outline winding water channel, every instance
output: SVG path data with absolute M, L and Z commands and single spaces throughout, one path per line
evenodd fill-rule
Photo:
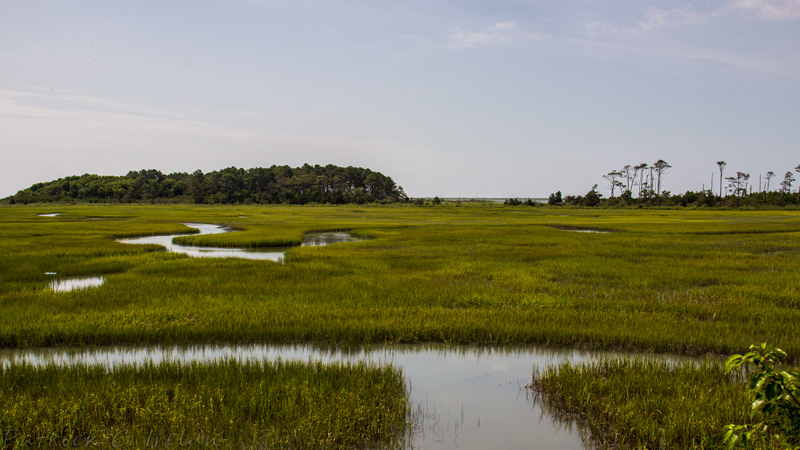
M 152 236 L 124 239 L 119 239 L 118 242 L 129 244 L 154 244 L 163 246 L 170 252 L 185 254 L 192 257 L 239 258 L 254 260 L 266 260 L 280 262 L 284 259 L 287 248 L 259 248 L 253 249 L 186 246 L 173 243 L 173 238 L 187 235 L 179 234 Z M 304 236 L 302 246 L 322 246 L 345 242 L 352 242 L 361 240 L 345 232 L 322 232 L 320 233 L 309 233 Z M 199 223 L 185 223 L 184 225 L 198 230 L 197 235 L 218 234 L 232 232 L 231 228 L 219 225 Z
M 173 243 L 173 238 L 187 234 L 173 234 L 121 239 L 117 241 L 126 244 L 152 244 L 164 246 L 167 251 L 184 254 L 193 257 L 238 258 L 282 262 L 289 247 L 285 248 L 244 249 L 240 248 L 225 248 L 186 246 Z M 102 286 L 104 279 L 101 275 L 92 277 L 54 278 L 50 283 L 50 288 L 55 292 L 66 292 Z M 356 242 L 362 240 L 345 232 L 331 231 L 333 232 L 318 232 L 306 234 L 301 246 L 323 246 L 346 242 Z M 217 234 L 232 232 L 231 228 L 219 225 L 199 223 L 187 223 L 183 225 L 199 230 L 196 235 Z M 57 277 L 56 272 L 47 274 Z

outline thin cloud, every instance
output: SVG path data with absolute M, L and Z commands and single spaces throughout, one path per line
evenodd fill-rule
M 676 59 L 689 60 L 724 65 L 733 68 L 782 76 L 800 74 L 800 63 L 791 58 L 770 57 L 764 54 L 758 54 L 746 49 L 737 49 L 735 45 L 711 47 L 685 38 L 683 33 L 669 33 L 670 29 L 681 27 L 705 27 L 712 30 L 723 22 L 739 9 L 745 9 L 765 19 L 787 19 L 800 15 L 800 0 L 728 0 L 730 3 L 721 9 L 699 10 L 690 4 L 678 8 L 668 9 L 650 7 L 641 19 L 632 24 L 622 25 L 598 21 L 586 22 L 583 29 L 586 38 L 565 39 L 575 44 L 609 50 Z M 709 31 L 699 29 L 699 33 Z M 734 10 L 733 4 L 739 5 Z
M 624 36 L 627 33 L 614 25 L 606 22 L 598 21 L 594 21 L 584 24 L 584 26 L 586 35 L 591 38 L 599 38 L 612 37 L 616 38 Z
M 718 14 L 714 12 L 703 12 L 696 10 L 692 5 L 688 4 L 684 7 L 669 9 L 663 9 L 656 7 L 648 8 L 642 19 L 633 24 L 622 25 L 599 21 L 590 21 L 583 24 L 584 32 L 587 37 L 597 39 L 612 38 L 617 39 L 634 38 L 640 36 L 644 33 L 653 32 L 661 29 L 679 26 L 694 25 L 706 22 L 710 18 Z
M 515 23 L 511 21 L 505 21 L 497 23 L 485 31 L 477 32 L 468 32 L 458 29 L 448 37 L 448 42 L 447 47 L 452 49 L 467 48 L 473 48 L 505 42 L 509 36 L 509 32 L 515 28 Z
M 92 130 L 112 135 L 116 132 L 138 134 L 142 136 L 163 136 L 166 143 L 178 138 L 230 140 L 308 149 L 327 146 L 368 149 L 373 145 L 389 145 L 385 142 L 356 140 L 345 136 L 319 136 L 297 135 L 274 130 L 255 129 L 233 125 L 223 122 L 210 122 L 201 118 L 202 112 L 195 114 L 116 101 L 84 94 L 74 93 L 53 96 L 56 102 L 44 102 L 38 101 L 49 96 L 39 92 L 0 90 L 0 124 L 13 122 L 21 126 L 9 126 L 7 132 L 21 138 L 20 143 L 33 136 L 46 140 L 47 136 L 38 135 L 45 123 L 73 137 Z M 231 111 L 231 120 L 235 121 L 243 112 Z M 77 126 L 83 129 L 70 134 L 71 127 Z M 216 110 L 217 116 L 225 115 L 222 111 Z
M 653 30 L 672 25 L 680 25 L 696 23 L 700 20 L 701 14 L 690 5 L 683 7 L 666 10 L 655 7 L 650 7 L 647 12 L 644 20 L 638 23 L 639 28 L 645 30 Z
M 7 102 L 15 108 L 17 112 L 25 111 L 32 107 L 40 107 L 36 112 L 49 111 L 44 117 L 55 118 L 57 111 L 69 111 L 66 117 L 75 117 L 83 112 L 90 111 L 99 111 L 110 113 L 132 114 L 139 117 L 164 118 L 168 117 L 181 118 L 180 114 L 144 104 L 133 104 L 90 95 L 82 92 L 57 90 L 38 86 L 31 86 L 25 91 L 0 90 L 0 100 Z M 6 109 L 6 113 L 12 109 Z
M 732 0 L 731 4 L 733 8 L 753 13 L 759 18 L 765 20 L 789 20 L 800 19 L 800 0 Z
M 785 76 L 800 73 L 800 63 L 773 60 L 749 56 L 741 56 L 718 49 L 698 47 L 684 44 L 643 44 L 639 42 L 609 41 L 603 41 L 595 39 L 567 39 L 566 42 L 576 45 L 621 52 L 625 52 L 651 56 L 698 61 L 722 65 L 754 72 Z
M 510 29 L 515 27 L 515 23 L 511 21 L 504 21 L 506 22 L 501 22 L 496 24 L 493 28 L 498 30 L 509 29 Z

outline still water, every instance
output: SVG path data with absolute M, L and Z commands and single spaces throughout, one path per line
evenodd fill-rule
M 92 277 L 71 278 L 59 279 L 55 279 L 50 282 L 51 289 L 55 292 L 66 292 L 101 286 L 104 282 L 104 278 L 101 276 L 96 276 Z
M 412 408 L 412 426 L 408 431 L 408 449 L 451 449 L 472 450 L 492 448 L 577 450 L 591 448 L 586 433 L 573 426 L 563 424 L 545 413 L 524 386 L 531 381 L 533 369 L 564 361 L 578 362 L 594 360 L 605 357 L 628 357 L 632 355 L 527 346 L 502 348 L 431 345 L 384 346 L 348 351 L 305 346 L 271 345 L 202 345 L 198 346 L 145 347 L 114 347 L 83 350 L 56 349 L 0 350 L 0 365 L 6 365 L 12 360 L 36 365 L 49 363 L 62 364 L 87 363 L 104 365 L 110 368 L 122 363 L 135 364 L 166 361 L 187 362 L 232 359 L 241 360 L 290 360 L 336 362 L 365 362 L 378 365 L 392 364 L 402 369 L 409 389 Z
M 558 226 L 554 226 L 554 228 L 564 231 L 582 233 L 594 233 L 607 234 L 612 232 L 608 230 L 590 228 L 580 228 L 576 227 Z
M 118 240 L 118 242 L 129 244 L 155 244 L 163 246 L 170 252 L 182 253 L 192 257 L 239 258 L 254 260 L 266 260 L 278 262 L 283 261 L 287 248 L 246 249 L 236 248 L 223 248 L 188 246 L 173 244 L 173 238 L 179 236 L 185 236 L 185 234 L 172 234 L 174 235 L 151 236 Z M 305 235 L 302 246 L 321 246 L 334 244 L 342 242 L 352 242 L 361 240 L 345 232 L 323 232 L 319 233 L 310 233 Z M 192 223 L 183 224 L 200 232 L 194 235 L 220 234 L 233 231 L 228 227 L 212 224 Z

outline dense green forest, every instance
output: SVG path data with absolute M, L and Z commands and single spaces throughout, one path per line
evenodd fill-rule
M 310 165 L 306 164 L 301 167 L 277 166 L 247 169 L 232 167 L 207 173 L 198 170 L 192 173 L 177 173 L 165 174 L 157 170 L 130 171 L 126 176 L 104 176 L 88 174 L 63 178 L 53 181 L 35 184 L 8 198 L 8 203 L 70 202 L 135 203 L 139 202 L 150 203 L 238 204 L 243 203 L 276 204 L 397 202 L 408 200 L 403 191 L 390 177 L 366 168 Z

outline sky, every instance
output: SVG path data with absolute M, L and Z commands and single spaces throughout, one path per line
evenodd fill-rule
M 701 1 L 583 0 L 140 0 L 129 2 L 95 0 L 0 0 L 0 197 L 11 195 L 31 184 L 79 174 L 123 175 L 131 170 L 154 169 L 169 172 L 311 164 L 367 167 L 392 177 L 412 197 L 546 197 L 549 193 L 584 194 L 596 183 L 601 194 L 610 195 L 603 175 L 630 165 L 664 160 L 671 165 L 662 187 L 674 193 L 719 187 L 717 161 L 727 161 L 726 176 L 745 171 L 755 181 L 769 170 L 781 177 L 800 163 L 800 0 L 705 0 Z

